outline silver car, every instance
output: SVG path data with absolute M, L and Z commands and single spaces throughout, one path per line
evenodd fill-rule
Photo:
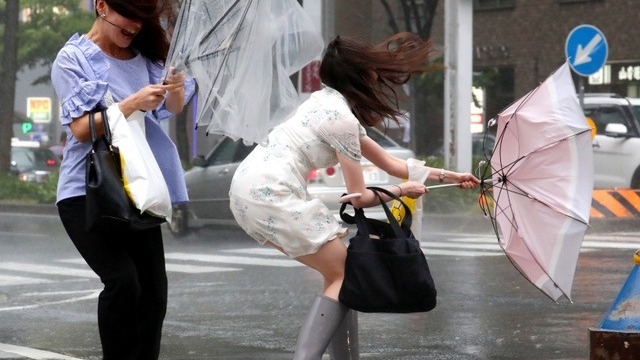
M 191 228 L 199 227 L 205 225 L 237 225 L 230 210 L 228 194 L 232 177 L 241 161 L 252 151 L 255 145 L 249 146 L 244 145 L 242 141 L 235 141 L 225 137 L 205 156 L 199 155 L 192 162 L 193 167 L 184 174 L 190 200 L 189 204 L 174 207 L 172 220 L 169 224 L 170 231 L 176 236 L 181 236 L 187 234 Z M 333 211 L 337 219 L 340 206 L 337 199 L 344 194 L 346 190 L 340 167 L 338 166 L 313 170 L 307 177 L 308 190 L 311 195 L 322 200 L 329 209 Z M 364 159 L 362 164 L 365 182 L 369 185 L 382 187 L 397 184 L 402 180 L 390 176 L 369 162 Z M 369 136 L 394 156 L 405 159 L 415 156 L 413 151 L 402 147 L 378 130 L 370 127 L 367 131 Z M 374 208 L 367 212 L 368 216 L 379 218 L 386 218 L 382 210 Z

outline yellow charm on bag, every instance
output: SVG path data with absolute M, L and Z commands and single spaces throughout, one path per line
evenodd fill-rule
M 390 208 L 393 215 L 396 220 L 401 224 L 404 218 L 405 214 L 405 209 L 398 200 L 393 200 Z M 413 199 L 406 196 L 401 196 L 401 200 L 408 206 L 412 213 L 416 213 L 416 199 Z

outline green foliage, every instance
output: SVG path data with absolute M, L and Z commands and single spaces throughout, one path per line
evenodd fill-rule
M 4 174 L 0 175 L 0 201 L 7 202 L 23 203 L 46 204 L 51 204 L 55 203 L 56 197 L 56 191 L 58 179 L 58 173 L 54 172 L 44 183 L 39 184 L 21 181 L 15 175 Z
M 47 67 L 51 65 L 59 50 L 73 33 L 84 33 L 89 30 L 95 18 L 95 14 L 80 7 L 80 2 L 76 0 L 20 0 L 20 8 L 25 10 L 22 14 L 29 14 L 19 23 L 18 48 L 18 67 L 21 68 L 26 66 L 30 68 L 40 65 Z M 50 79 L 48 74 L 36 80 L 33 84 L 48 83 Z

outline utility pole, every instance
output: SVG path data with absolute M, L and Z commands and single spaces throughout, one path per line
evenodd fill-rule
M 445 5 L 445 78 L 444 163 L 445 167 L 456 171 L 465 172 L 471 172 L 472 143 L 470 128 L 470 122 L 471 114 L 470 110 L 472 85 L 472 73 L 473 69 L 472 58 L 473 24 L 473 0 L 446 0 Z

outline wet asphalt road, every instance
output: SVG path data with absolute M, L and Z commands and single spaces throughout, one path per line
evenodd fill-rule
M 587 234 L 588 247 L 583 246 L 573 287 L 573 305 L 566 300 L 554 303 L 522 278 L 505 257 L 494 248 L 490 225 L 472 219 L 451 221 L 434 217 L 425 219 L 425 242 L 444 246 L 425 249 L 439 292 L 439 304 L 433 312 L 417 314 L 360 314 L 360 338 L 362 359 L 475 359 L 586 359 L 588 352 L 588 329 L 598 325 L 632 268 L 632 247 L 640 248 L 640 228 L 634 223 L 594 224 Z M 161 359 L 290 359 L 301 320 L 322 283 L 319 275 L 279 254 L 259 246 L 235 228 L 207 228 L 181 239 L 175 239 L 167 233 L 165 240 L 170 284 L 169 307 L 165 324 Z M 3 343 L 60 354 L 50 359 L 101 359 L 95 314 L 97 294 L 102 285 L 82 263 L 54 214 L 30 215 L 3 212 L 0 217 L 0 359 L 48 359 L 44 357 L 21 356 L 3 350 Z M 447 243 L 466 245 L 446 247 Z M 622 248 L 611 245 L 626 243 Z

